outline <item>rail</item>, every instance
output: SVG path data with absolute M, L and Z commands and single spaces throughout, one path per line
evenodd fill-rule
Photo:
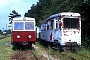
M 31 51 L 31 52 L 35 58 L 37 60 L 39 60 L 35 54 Z
M 4 36 L 2 36 L 4 35 L 0 36 L 0 40 L 5 38 L 9 36 L 8 35 Z
M 27 51 L 26 50 L 24 51 L 19 50 L 14 52 L 13 53 L 10 59 L 11 60 L 29 60 L 27 59 L 34 60 L 40 60 L 38 58 L 31 50 Z M 34 58 L 36 59 L 33 59 Z

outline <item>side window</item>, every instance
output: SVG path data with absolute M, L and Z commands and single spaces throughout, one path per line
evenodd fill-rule
M 51 29 L 50 28 L 50 26 L 51 22 L 49 21 L 47 21 L 47 30 Z
M 41 24 L 41 31 L 43 31 L 43 24 Z
M 46 29 L 49 30 L 53 30 L 53 20 L 49 20 L 46 25 Z
M 56 21 L 56 29 L 61 28 L 61 21 Z
M 58 27 L 58 21 L 56 21 L 56 30 Z
M 61 24 L 60 17 L 55 17 L 56 23 L 56 29 L 61 28 Z
M 51 22 L 50 25 L 50 30 L 54 29 L 53 28 L 53 20 L 49 21 Z
M 44 30 L 46 30 L 46 25 L 45 27 L 46 24 L 44 22 Z
M 61 28 L 61 21 L 59 21 L 59 28 Z
M 45 30 L 47 30 L 47 23 L 45 23 Z
M 49 30 L 49 25 L 47 25 L 47 30 Z

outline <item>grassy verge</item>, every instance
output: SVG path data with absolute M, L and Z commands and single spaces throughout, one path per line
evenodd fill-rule
M 9 37 L 6 38 L 0 40 L 0 60 L 10 60 L 10 56 L 11 56 L 13 49 L 12 51 L 12 47 L 8 47 L 4 45 L 8 42 L 10 42 L 11 38 Z
M 51 48 L 48 49 L 47 47 L 47 49 L 41 45 L 38 44 L 40 43 L 36 42 L 36 45 L 40 46 L 42 48 L 42 50 L 46 50 L 48 53 L 49 54 L 55 57 L 57 57 L 61 60 L 71 60 L 70 57 L 75 58 L 77 60 L 90 60 L 90 50 L 88 50 L 83 47 L 79 48 L 78 50 L 73 52 L 74 51 L 69 51 L 59 52 L 58 50 L 54 50 Z
M 1 37 L 3 35 L 1 34 L 0 34 Z
M 55 54 L 57 56 L 62 60 L 71 60 L 70 57 L 71 57 L 77 60 L 90 60 L 90 51 L 85 49 L 86 48 L 80 48 L 79 50 L 72 52 L 74 51 L 67 51 L 61 52 L 53 50 L 52 49 L 48 51 L 52 54 Z
M 69 56 L 75 58 L 77 60 L 90 60 L 90 58 L 87 57 L 90 57 L 90 50 L 88 50 L 83 47 L 82 47 L 78 50 L 74 52 L 70 51 L 60 52 L 58 50 L 54 50 L 50 48 L 49 49 L 44 47 L 44 46 L 37 42 L 36 43 L 36 44 L 39 48 L 40 46 L 40 49 L 34 50 L 33 49 L 34 54 L 35 52 L 37 56 L 38 55 L 40 59 L 41 60 L 42 60 L 46 58 L 42 57 L 42 53 L 43 55 L 46 51 L 48 55 L 52 55 L 52 56 L 60 59 L 61 60 L 71 60 L 69 57 Z M 10 36 L 6 38 L 0 40 L 0 60 L 10 60 L 10 58 L 13 52 L 12 47 L 8 46 L 10 47 L 5 46 L 6 43 L 11 41 L 11 37 Z M 80 54 L 81 54 L 81 55 L 80 56 Z M 83 55 L 84 55 L 84 56 L 83 57 Z M 43 59 L 41 59 L 41 58 L 42 58 Z

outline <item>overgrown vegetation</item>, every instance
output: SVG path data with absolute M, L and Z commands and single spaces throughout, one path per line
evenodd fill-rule
M 72 60 L 76 59 L 77 60 L 90 60 L 90 50 L 85 49 L 84 47 L 80 47 L 78 50 L 74 51 L 67 50 L 63 52 L 58 51 L 60 50 L 55 50 L 50 47 L 49 48 L 44 46 L 45 45 L 40 44 L 40 41 L 39 43 L 37 42 L 36 41 L 36 46 L 39 46 L 40 51 L 46 51 L 42 54 L 45 54 L 47 51 L 48 56 L 52 55 L 50 56 L 54 57 L 59 60 Z M 74 58 L 74 59 L 72 59 L 70 58 Z
M 8 47 L 4 45 L 8 42 L 10 42 L 11 38 L 10 37 L 6 37 L 8 38 L 2 39 L 0 41 L 0 60 L 10 60 L 10 56 L 11 56 L 13 49 L 12 51 L 12 47 Z
M 86 46 L 86 47 L 90 48 L 90 42 L 89 44 L 90 40 L 90 37 L 89 39 L 90 35 L 89 33 L 90 33 L 89 29 L 90 31 L 90 20 L 89 22 L 90 18 L 90 14 L 89 16 L 90 8 L 89 10 L 90 6 L 90 0 L 39 0 L 39 3 L 38 1 L 36 5 L 34 4 L 32 5 L 30 11 L 29 9 L 27 13 L 25 13 L 26 18 L 27 17 L 34 17 L 36 20 L 36 24 L 39 25 L 40 25 L 41 22 L 53 14 L 59 13 L 62 12 L 77 12 L 81 14 L 82 20 L 82 45 Z M 88 45 L 87 43 L 88 41 Z
M 8 35 L 9 37 L 0 40 L 0 60 L 17 60 L 17 59 L 12 59 L 13 56 L 16 56 L 14 58 L 16 58 L 19 57 L 21 60 L 23 59 L 23 57 L 25 55 L 26 58 L 28 58 L 26 60 L 28 59 L 28 60 L 37 60 L 34 57 L 31 53 L 30 51 L 31 51 L 31 49 L 27 49 L 27 48 L 25 50 L 18 50 L 18 49 L 13 50 L 13 46 L 9 46 L 7 45 L 7 46 L 5 45 L 6 43 L 10 43 L 11 40 L 11 36 L 10 35 Z M 42 54 L 41 54 L 42 52 L 39 52 L 39 50 L 36 50 L 36 49 L 32 48 L 32 52 L 34 52 L 35 55 L 38 56 L 38 57 L 40 60 L 44 60 L 44 59 L 47 60 L 47 59 L 45 59 L 45 57 L 42 56 Z M 24 54 L 24 53 L 26 53 Z M 20 47 L 19 47 L 20 48 Z M 23 49 L 24 49 L 24 48 Z M 26 55 L 25 54 L 26 54 Z
M 49 57 L 50 55 L 55 58 L 59 60 L 72 60 L 69 58 L 69 56 L 75 58 L 76 60 L 90 60 L 90 51 L 84 48 L 80 48 L 80 49 L 74 52 L 71 51 L 59 52 L 58 50 L 54 50 L 50 48 L 49 49 L 44 47 L 40 43 L 36 42 L 36 47 L 37 47 L 36 49 L 33 49 L 33 51 L 38 56 L 38 58 L 40 58 L 40 60 L 48 60 L 42 54 L 45 54 L 45 53 L 48 54 Z M 11 46 L 7 47 L 7 46 L 5 46 L 6 43 L 11 41 L 11 37 L 10 36 L 4 39 L 0 40 L 0 60 L 10 60 L 11 57 L 13 53 L 14 54 L 15 51 L 14 52 Z M 16 52 L 19 52 L 20 53 L 17 49 Z M 79 55 L 79 54 L 82 54 L 82 55 Z M 28 55 L 28 56 L 31 56 L 31 55 Z M 27 52 L 30 53 L 30 52 Z M 84 56 L 81 56 L 84 55 Z M 29 50 L 28 50 L 29 51 Z
M 0 36 L 1 36 L 3 32 L 2 31 L 1 29 L 0 31 Z

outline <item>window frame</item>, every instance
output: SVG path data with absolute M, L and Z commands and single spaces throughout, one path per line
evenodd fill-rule
M 24 30 L 24 22 L 14 22 L 13 28 L 14 28 L 14 30 Z M 22 23 L 22 26 L 19 26 L 20 27 L 20 29 L 18 28 L 17 29 L 15 27 L 16 26 L 16 23 Z M 21 25 L 21 24 L 20 24 Z M 21 27 L 22 27 L 22 28 Z
M 30 22 L 25 22 L 25 27 L 24 25 L 25 30 L 34 30 L 34 22 L 32 22 L 33 24 L 33 29 L 29 28 L 31 29 L 26 29 L 26 23 L 32 23 Z
M 62 28 L 66 28 L 65 29 L 67 28 L 72 29 L 78 29 L 80 25 L 79 26 L 79 18 L 63 18 L 64 27 Z M 70 19 L 69 23 L 70 21 L 70 27 L 65 27 L 65 24 L 64 19 Z M 73 27 L 71 26 L 75 24 L 73 24 L 73 19 L 78 19 L 77 22 L 78 20 L 78 27 L 76 28 L 77 27 Z

